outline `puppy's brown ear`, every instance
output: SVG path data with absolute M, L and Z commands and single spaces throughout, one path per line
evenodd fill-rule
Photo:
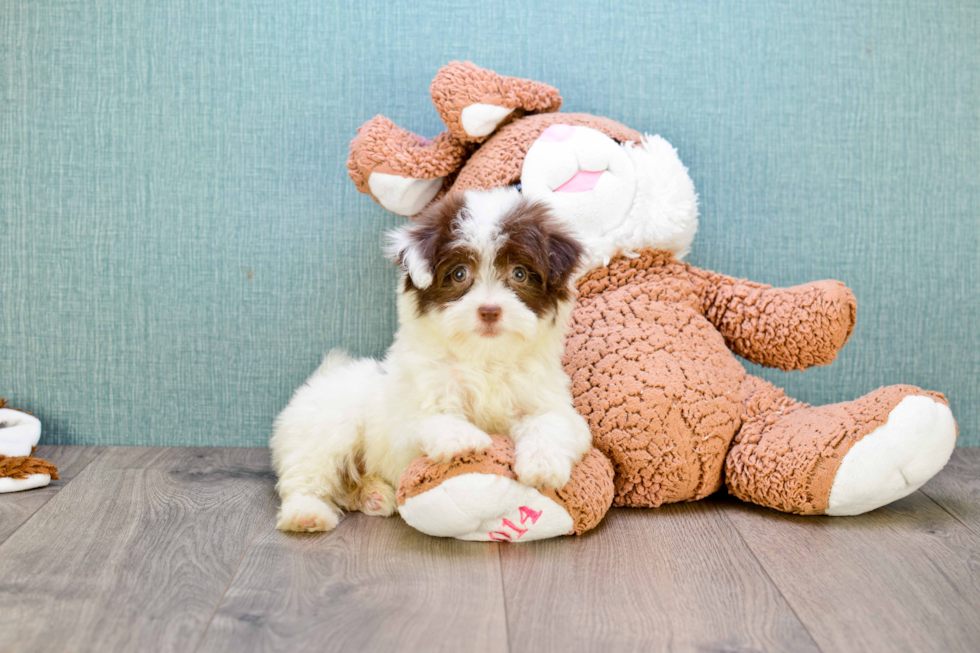
M 412 284 L 419 289 L 428 288 L 433 282 L 437 263 L 444 249 L 451 241 L 457 215 L 465 207 L 465 196 L 460 193 L 452 193 L 425 208 L 412 222 L 388 233 L 387 255 L 406 272 Z
M 399 215 L 413 216 L 432 201 L 444 188 L 446 179 L 459 169 L 468 153 L 468 147 L 454 138 L 448 131 L 430 141 L 396 125 L 380 114 L 359 128 L 357 136 L 352 140 L 347 164 L 349 175 L 360 192 L 368 194 L 387 209 Z
M 557 89 L 546 84 L 527 79 L 502 76 L 492 71 L 481 68 L 470 62 L 451 62 L 439 70 L 430 87 L 433 103 L 450 132 L 459 142 L 476 143 L 484 141 L 500 126 L 525 114 L 557 111 L 561 107 L 562 100 Z
M 576 237 L 556 220 L 549 221 L 547 237 L 548 263 L 549 268 L 548 285 L 550 291 L 555 292 L 565 288 L 581 262 L 585 251 L 584 247 Z

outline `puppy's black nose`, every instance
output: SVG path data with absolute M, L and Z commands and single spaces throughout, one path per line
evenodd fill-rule
M 498 305 L 481 305 L 477 311 L 481 320 L 489 325 L 496 322 L 501 318 L 502 310 Z

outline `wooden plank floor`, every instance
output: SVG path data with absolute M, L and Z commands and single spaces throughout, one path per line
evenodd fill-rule
M 599 528 L 586 536 L 519 545 L 467 543 L 422 536 L 398 520 L 349 515 L 331 535 L 286 535 L 274 530 L 276 503 L 266 449 L 202 449 L 43 447 L 38 454 L 62 467 L 62 479 L 45 489 L 0 496 L 0 651 L 254 651 L 299 650 L 354 651 L 862 651 L 980 651 L 980 449 L 959 449 L 947 468 L 920 491 L 884 509 L 855 518 L 802 518 L 743 504 L 726 496 L 653 510 L 612 510 Z

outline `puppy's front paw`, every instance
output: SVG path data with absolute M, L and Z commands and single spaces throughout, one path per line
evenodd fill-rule
M 308 532 L 329 531 L 336 527 L 339 521 L 340 515 L 339 511 L 318 498 L 307 495 L 293 495 L 282 504 L 277 525 L 278 530 L 297 532 Z
M 423 443 L 423 451 L 433 462 L 443 463 L 463 454 L 484 451 L 492 445 L 491 437 L 470 423 L 459 421 L 450 429 L 441 429 L 437 432 L 428 434 Z
M 535 487 L 553 489 L 559 489 L 567 484 L 570 478 L 573 464 L 569 457 L 551 447 L 531 444 L 519 443 L 517 447 L 514 470 L 521 483 Z

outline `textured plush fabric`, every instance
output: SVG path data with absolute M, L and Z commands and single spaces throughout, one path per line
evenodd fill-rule
M 572 518 L 574 526 L 571 534 L 579 535 L 595 527 L 606 513 L 613 501 L 613 470 L 607 458 L 595 449 L 591 449 L 573 469 L 568 484 L 557 490 L 544 489 L 540 492 L 564 508 Z M 493 443 L 487 451 L 476 454 L 465 454 L 445 463 L 434 463 L 424 456 L 420 457 L 407 467 L 403 473 L 397 492 L 397 503 L 401 506 L 410 498 L 431 490 L 451 478 L 466 474 L 491 474 L 513 479 L 517 478 L 513 470 L 514 456 L 514 443 L 510 438 L 492 435 Z
M 747 377 L 743 393 L 746 397 L 742 426 L 727 457 L 725 469 L 726 484 L 730 492 L 739 498 L 796 514 L 825 514 L 831 489 L 842 460 L 854 443 L 886 422 L 890 411 L 908 396 L 922 395 L 948 405 L 942 394 L 922 390 L 912 386 L 895 386 L 880 388 L 854 401 L 812 408 L 785 396 L 781 390 L 757 378 Z
M 961 427 L 961 443 L 980 445 L 980 209 L 980 4 L 974 0 L 697 3 L 673 1 L 461 2 L 388 2 L 128 0 L 8 0 L 0 10 L 0 394 L 44 421 L 43 444 L 266 445 L 274 416 L 332 346 L 345 346 L 358 355 L 383 354 L 394 330 L 394 272 L 379 254 L 383 232 L 402 221 L 362 195 L 347 178 L 347 147 L 358 126 L 380 112 L 413 133 L 432 138 L 446 129 L 425 93 L 441 65 L 466 59 L 505 75 L 536 79 L 560 89 L 566 110 L 600 115 L 668 139 L 688 166 L 701 200 L 700 231 L 687 262 L 736 277 L 787 287 L 821 278 L 841 279 L 853 290 L 860 306 L 853 335 L 833 366 L 801 372 L 749 369 L 815 406 L 859 397 L 881 385 L 907 383 L 944 392 Z
M 352 142 L 347 164 L 350 177 L 360 192 L 370 194 L 368 179 L 373 172 L 428 179 L 447 176 L 456 171 L 469 153 L 469 147 L 446 132 L 429 141 L 393 124 L 389 119 L 379 115 L 358 129 L 358 133 Z
M 534 140 L 550 126 L 557 123 L 590 127 L 607 135 L 618 142 L 639 141 L 641 134 L 611 120 L 586 114 L 553 113 L 528 116 L 519 122 L 506 124 L 490 137 L 485 146 L 470 154 L 472 149 L 446 132 L 429 141 L 393 124 L 385 116 L 377 116 L 361 127 L 351 144 L 348 160 L 349 175 L 360 191 L 369 194 L 367 180 L 372 172 L 393 173 L 422 179 L 445 177 L 443 192 L 477 189 L 484 190 L 517 183 L 521 177 L 523 156 Z
M 754 363 L 789 371 L 831 364 L 852 333 L 855 325 L 857 305 L 852 292 L 838 280 L 817 281 L 790 288 L 773 288 L 767 285 L 736 279 L 720 274 L 697 271 L 702 297 L 702 308 L 706 317 L 722 334 L 728 347 L 735 353 Z
M 577 410 L 589 421 L 596 447 L 612 461 L 616 473 L 614 505 L 640 507 L 700 499 L 718 490 L 726 479 L 731 492 L 742 499 L 788 512 L 823 514 L 828 506 L 831 488 L 842 459 L 852 445 L 886 421 L 889 413 L 904 397 L 921 394 L 945 403 L 943 396 L 911 386 L 890 386 L 851 402 L 812 408 L 786 397 L 782 390 L 748 374 L 730 350 L 788 369 L 831 363 L 853 330 L 854 300 L 847 288 L 830 280 L 787 289 L 776 289 L 701 270 L 677 261 L 669 252 L 645 250 L 635 258 L 620 257 L 581 278 L 564 360 Z
M 488 136 L 473 136 L 467 133 L 460 122 L 462 110 L 469 105 L 483 103 L 514 109 L 507 117 L 508 121 L 528 113 L 557 111 L 561 106 L 562 100 L 557 89 L 546 84 L 531 80 L 502 76 L 492 71 L 481 68 L 470 62 L 455 62 L 440 69 L 431 86 L 432 101 L 451 134 L 463 142 L 484 142 Z
M 59 479 L 57 466 L 41 459 L 31 456 L 11 457 L 7 457 L 0 455 L 0 478 L 24 479 L 33 474 L 48 474 L 53 481 Z
M 450 478 L 463 474 L 477 472 L 498 475 L 516 480 L 516 475 L 512 470 L 514 450 L 513 442 L 502 436 L 492 436 L 493 444 L 485 452 L 464 454 L 444 463 L 434 463 L 424 456 L 418 458 L 403 471 L 396 495 L 397 505 L 404 505 L 405 500 L 428 491 Z

